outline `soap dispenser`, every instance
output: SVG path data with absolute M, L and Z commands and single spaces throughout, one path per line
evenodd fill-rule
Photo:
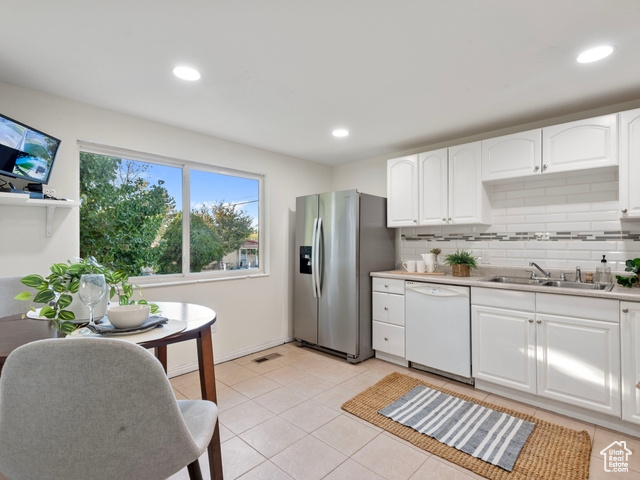
M 606 255 L 602 255 L 601 266 L 596 269 L 596 283 L 604 283 L 606 284 L 611 283 L 611 268 L 607 266 Z

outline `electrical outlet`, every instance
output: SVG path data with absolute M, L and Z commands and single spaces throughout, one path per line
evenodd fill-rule
M 56 189 L 43 187 L 43 193 L 44 195 L 48 195 L 54 197 L 56 196 L 56 191 L 54 190 Z
M 491 256 L 489 251 L 483 251 L 482 254 L 481 260 L 481 264 L 490 264 L 491 260 Z

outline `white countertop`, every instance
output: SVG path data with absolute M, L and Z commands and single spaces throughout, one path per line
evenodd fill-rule
M 494 276 L 515 276 L 528 278 L 522 269 L 518 270 L 493 267 L 485 267 L 473 272 L 470 277 L 460 277 L 452 276 L 450 271 L 443 275 L 435 275 L 403 272 L 395 270 L 391 271 L 371 272 L 371 277 L 387 278 L 443 284 L 490 288 L 508 290 L 513 290 L 597 298 L 601 298 L 634 302 L 640 302 L 640 287 L 627 288 L 616 284 L 610 292 L 556 287 L 549 287 L 537 285 L 528 285 L 492 282 L 485 281 Z M 552 274 L 553 280 L 559 277 Z

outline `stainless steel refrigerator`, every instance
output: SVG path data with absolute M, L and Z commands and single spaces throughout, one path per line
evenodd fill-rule
M 370 272 L 393 269 L 395 265 L 395 235 L 393 230 L 386 227 L 386 198 L 360 193 L 355 190 L 350 190 L 300 197 L 296 198 L 296 261 L 294 278 L 294 338 L 303 344 L 344 356 L 353 364 L 373 356 L 372 342 L 371 283 Z

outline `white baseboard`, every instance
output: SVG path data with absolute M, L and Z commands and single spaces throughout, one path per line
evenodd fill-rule
M 249 348 L 219 356 L 214 354 L 214 364 L 224 363 L 247 355 L 278 346 L 293 341 L 293 337 L 287 337 L 256 346 L 249 347 Z M 181 365 L 177 367 L 169 369 L 167 373 L 168 377 L 170 378 L 189 373 L 198 370 L 198 366 L 197 362 L 193 362 L 193 363 Z

